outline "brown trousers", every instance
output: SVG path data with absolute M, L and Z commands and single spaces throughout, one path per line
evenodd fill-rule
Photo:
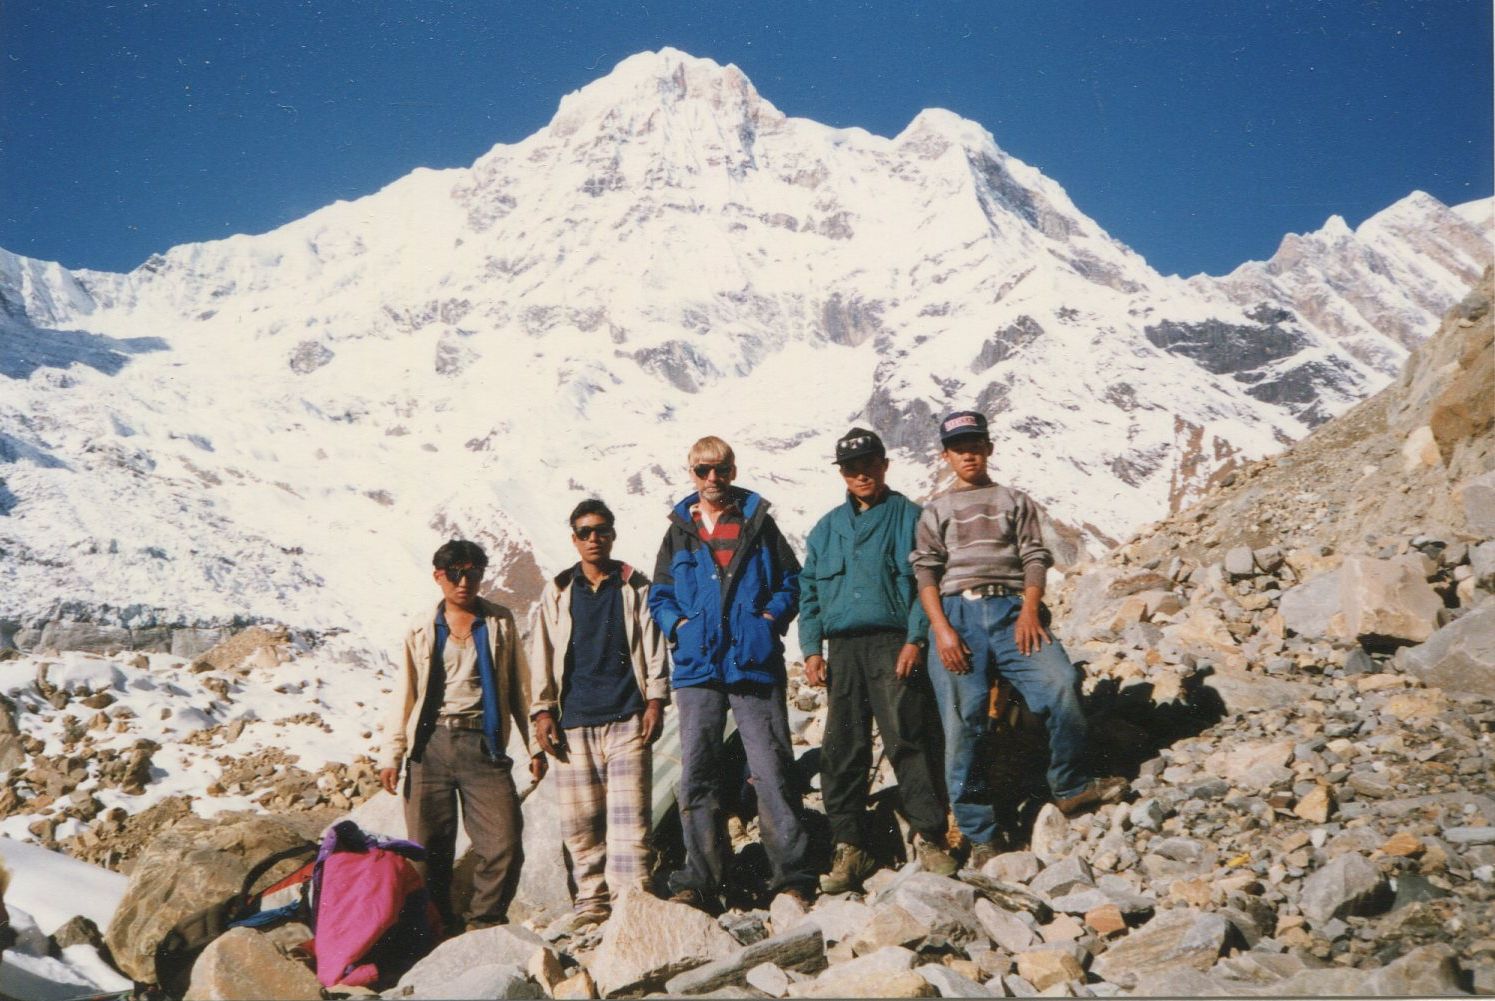
M 427 849 L 427 861 L 418 867 L 448 928 L 458 926 L 452 906 L 451 888 L 457 827 L 457 803 L 460 798 L 462 819 L 475 856 L 473 895 L 465 918 L 468 926 L 504 923 L 518 884 L 523 858 L 522 842 L 523 820 L 509 759 L 493 762 L 483 753 L 481 732 L 437 727 L 427 742 L 420 762 L 410 762 L 404 802 L 408 837 Z

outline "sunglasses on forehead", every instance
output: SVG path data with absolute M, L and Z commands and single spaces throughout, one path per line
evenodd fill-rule
M 734 467 L 732 462 L 721 462 L 716 464 L 701 463 L 693 466 L 694 475 L 700 479 L 706 479 L 714 469 L 719 479 L 724 479 L 731 475 Z
M 477 566 L 473 567 L 451 567 L 445 568 L 441 571 L 450 583 L 456 584 L 465 579 L 471 584 L 475 584 L 481 580 L 486 570 L 486 566 Z
M 574 533 L 577 538 L 582 541 L 587 541 L 595 534 L 599 540 L 615 539 L 617 534 L 614 526 L 604 524 L 595 526 L 586 525 L 575 528 Z

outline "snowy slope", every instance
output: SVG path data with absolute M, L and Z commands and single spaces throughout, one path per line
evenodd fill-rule
M 494 550 L 498 595 L 527 606 L 544 577 L 572 561 L 564 516 L 583 496 L 601 494 L 620 514 L 619 555 L 649 569 L 670 501 L 685 490 L 684 451 L 702 433 L 718 433 L 738 446 L 743 485 L 763 490 L 791 537 L 800 538 L 841 489 L 829 463 L 833 440 L 853 422 L 871 423 L 895 446 L 894 486 L 921 497 L 940 484 L 932 422 L 945 409 L 978 406 L 992 416 L 998 476 L 1030 491 L 1062 526 L 1113 539 L 1185 501 L 1224 464 L 1273 451 L 1386 382 L 1383 355 L 1359 350 L 1294 299 L 1298 285 L 1163 277 L 1083 214 L 1054 181 L 1004 153 L 980 126 L 932 109 L 891 139 L 782 116 L 737 69 L 669 50 L 629 57 L 608 76 L 563 99 L 552 123 L 521 143 L 496 147 L 467 169 L 415 172 L 370 197 L 332 205 L 270 233 L 177 247 L 126 275 L 77 272 L 0 253 L 0 631 L 26 647 L 62 643 L 46 625 L 85 619 L 139 644 L 169 625 L 274 619 L 383 650 L 412 606 L 429 599 L 428 553 L 454 533 L 477 538 Z M 1405 212 L 1381 223 L 1375 247 L 1422 238 Z

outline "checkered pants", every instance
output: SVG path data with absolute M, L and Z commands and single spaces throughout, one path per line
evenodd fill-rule
M 577 912 L 610 908 L 610 899 L 629 885 L 645 886 L 650 868 L 649 828 L 652 764 L 651 750 L 642 737 L 642 713 L 614 723 L 565 729 L 567 759 L 556 763 L 568 884 Z

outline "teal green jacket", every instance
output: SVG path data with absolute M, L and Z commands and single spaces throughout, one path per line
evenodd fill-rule
M 929 620 L 918 600 L 914 574 L 909 560 L 921 508 L 897 491 L 891 491 L 883 502 L 857 515 L 851 497 L 821 518 L 808 536 L 806 557 L 800 577 L 799 639 L 804 656 L 823 654 L 822 643 L 827 638 L 874 629 L 903 630 L 907 641 L 923 644 L 928 637 Z

